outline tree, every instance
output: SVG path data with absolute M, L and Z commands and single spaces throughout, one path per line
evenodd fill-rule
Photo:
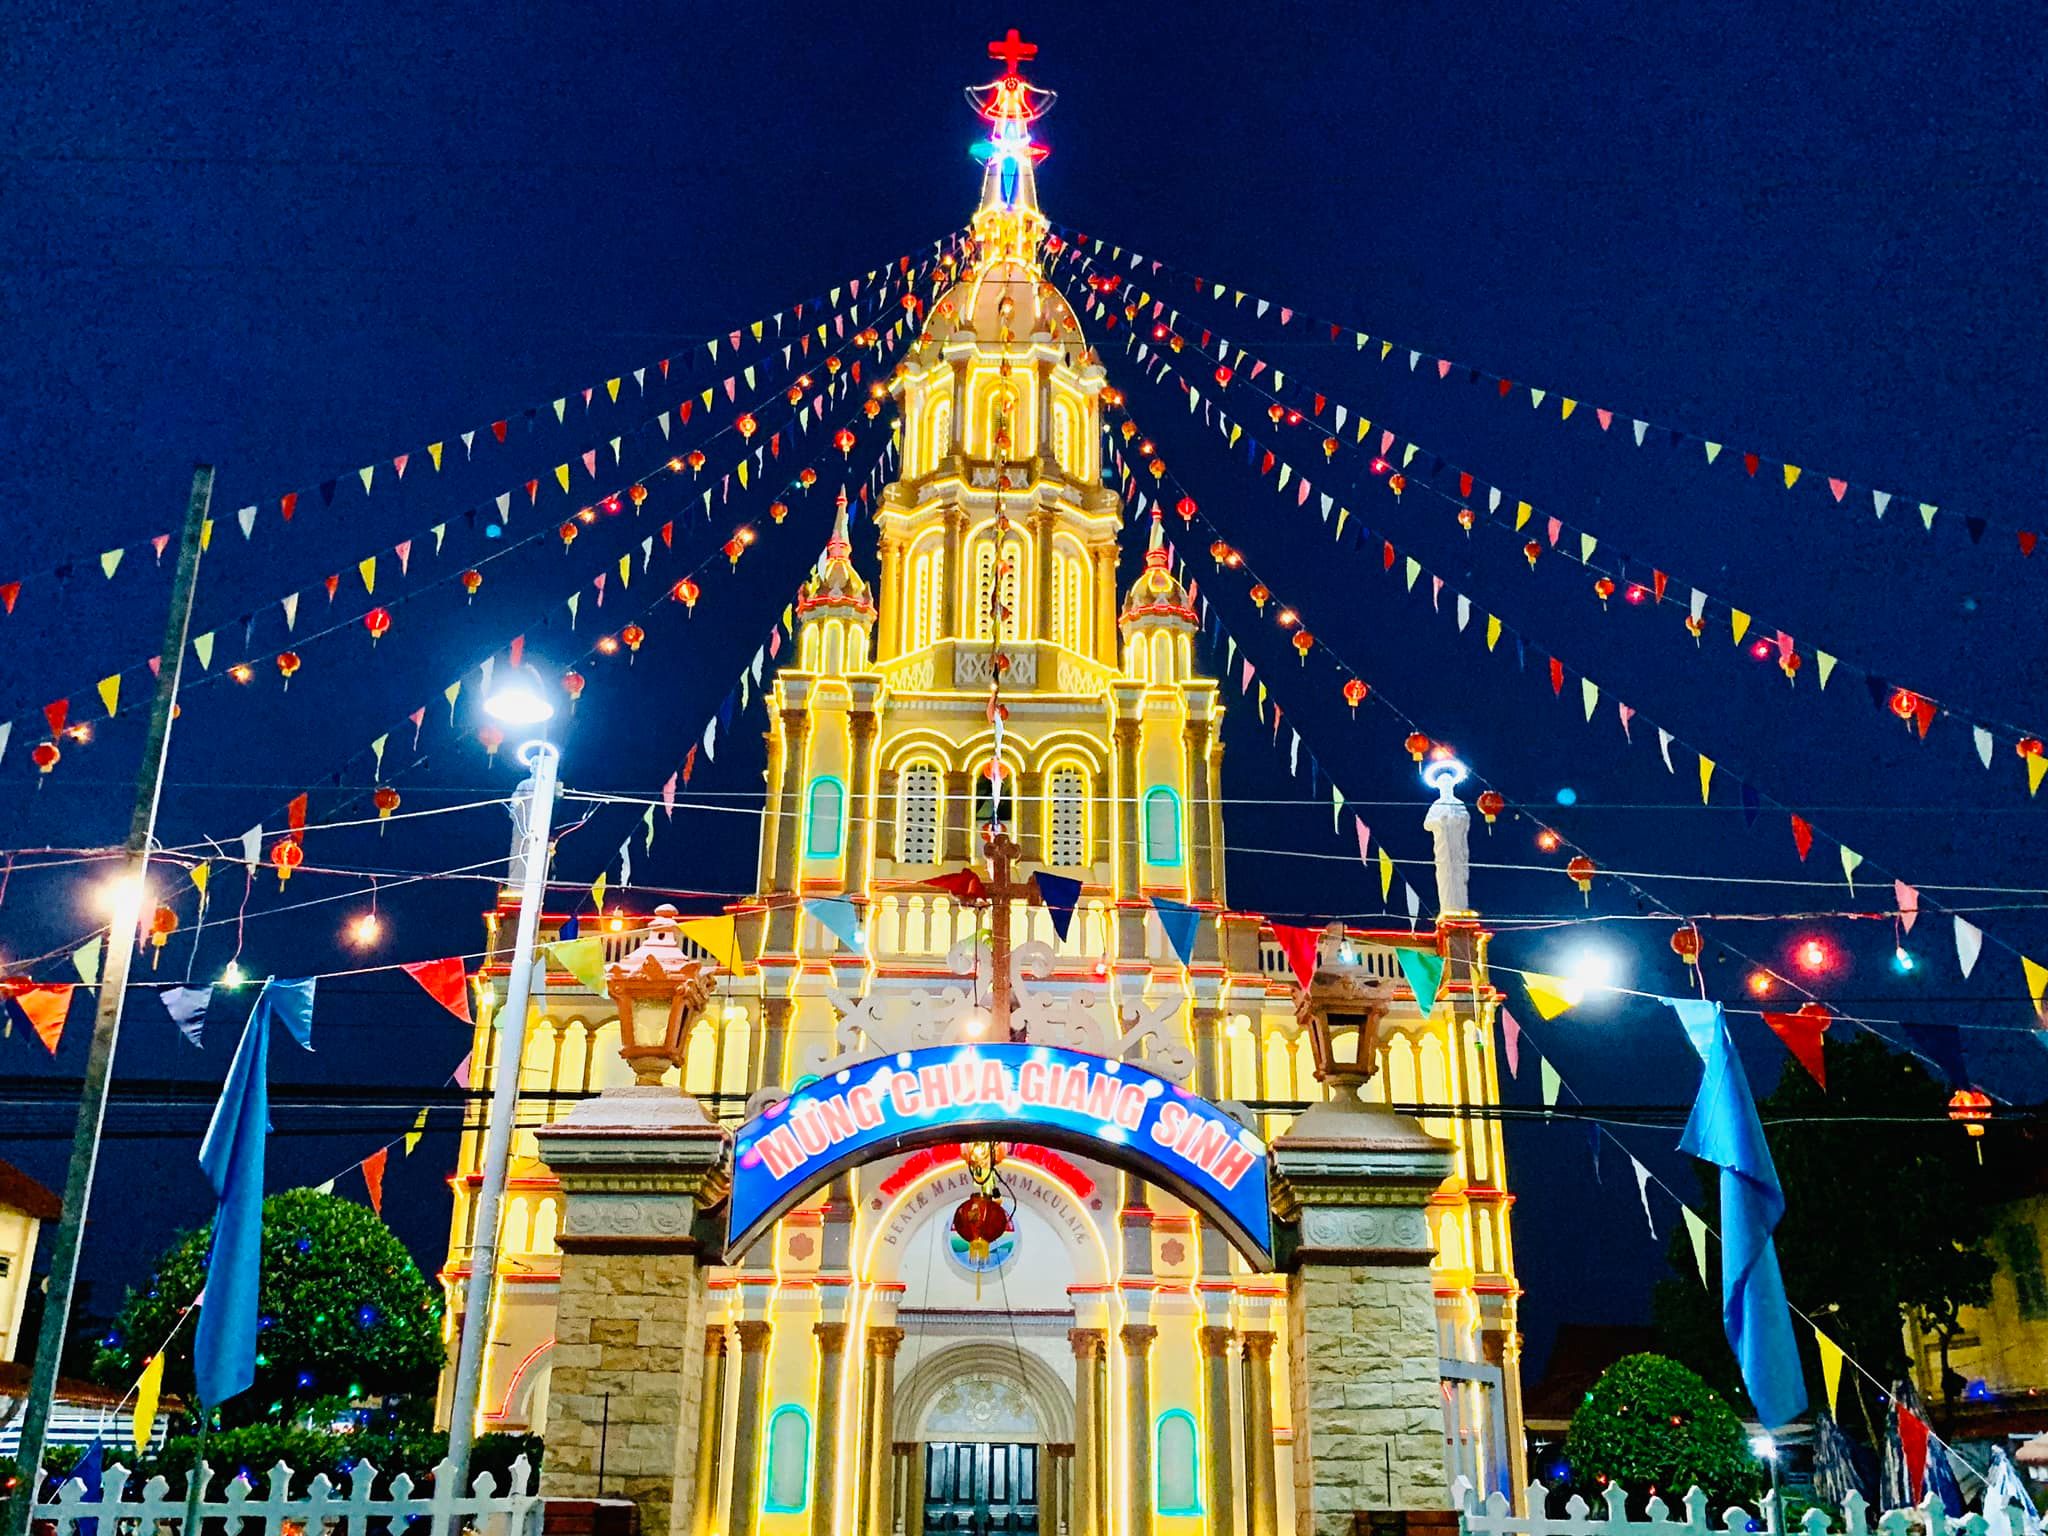
M 1624 1357 L 1606 1370 L 1572 1416 L 1564 1452 L 1574 1483 L 1588 1490 L 1621 1486 L 1637 1509 L 1653 1494 L 1674 1507 L 1694 1485 L 1707 1494 L 1713 1519 L 1724 1507 L 1756 1497 L 1766 1474 L 1751 1451 L 1745 1427 L 1727 1402 L 1694 1372 L 1666 1356 L 1644 1353 Z
M 442 1296 L 421 1274 L 406 1249 L 378 1216 L 354 1202 L 300 1188 L 264 1200 L 257 1369 L 254 1386 L 223 1406 L 223 1424 L 299 1419 L 317 1404 L 343 1406 L 373 1397 L 429 1412 L 435 1379 L 445 1361 Z M 138 1376 L 149 1355 L 168 1338 L 164 1391 L 191 1400 L 194 1323 L 180 1320 L 203 1284 L 211 1237 L 211 1223 L 180 1237 L 161 1257 L 147 1286 L 131 1291 L 97 1352 L 92 1374 L 105 1384 L 126 1385 Z
M 1987 1249 L 1993 1193 L 1970 1140 L 1945 1118 L 1948 1090 L 1911 1058 L 1867 1033 L 1826 1045 L 1827 1091 L 1789 1059 L 1777 1086 L 1759 1105 L 1787 1203 L 1776 1237 L 1787 1295 L 1857 1361 L 1886 1381 L 1909 1370 L 1901 1327 L 1910 1316 L 1937 1334 L 1954 1333 L 1959 1308 L 1988 1302 L 1995 1263 Z M 1678 1235 L 1671 1259 L 1681 1278 L 1658 1286 L 1657 1311 L 1661 1342 L 1711 1380 L 1726 1383 L 1739 1378 L 1720 1331 L 1718 1281 L 1710 1292 L 1691 1282 L 1691 1247 Z M 1816 1351 L 1805 1327 L 1798 1328 L 1811 1400 L 1824 1401 Z M 1999 1136 L 1995 1126 L 1985 1144 L 1995 1163 Z M 1717 1203 L 1709 1197 L 1701 1210 L 1713 1222 Z M 1872 1437 L 1881 1430 L 1864 1413 L 1863 1429 Z

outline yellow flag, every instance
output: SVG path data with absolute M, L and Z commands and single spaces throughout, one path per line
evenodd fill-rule
M 1830 1413 L 1836 1415 L 1839 1386 L 1844 1362 L 1844 1350 L 1817 1327 L 1814 1332 Z
M 595 909 L 601 914 L 606 892 L 607 876 L 605 872 L 600 873 L 590 888 Z
M 1578 401 L 1567 397 L 1561 400 L 1561 419 L 1568 420 L 1576 408 Z
M 1388 900 L 1394 871 L 1394 862 L 1383 844 L 1378 850 L 1378 862 L 1383 901 Z
M 153 1438 L 160 1400 L 165 1361 L 160 1351 L 150 1357 L 135 1387 L 135 1400 L 131 1424 L 133 1442 L 138 1452 L 147 1450 Z
M 1514 527 L 1518 532 L 1529 522 L 1533 511 L 1531 504 L 1525 501 L 1517 501 Z
M 749 460 L 743 459 L 737 464 L 737 475 L 743 489 L 748 488 L 750 472 Z
M 1783 465 L 1784 486 L 1789 490 L 1795 485 L 1802 472 L 1800 467 L 1788 463 Z
M 618 398 L 622 381 L 618 376 L 606 380 L 606 388 L 610 400 L 615 403 Z
M 713 917 L 687 919 L 679 922 L 677 929 L 679 936 L 697 945 L 715 957 L 736 975 L 743 967 L 737 943 L 736 920 L 730 914 Z
M 630 553 L 620 557 L 618 568 L 622 587 L 630 587 L 632 561 Z
M 1532 1003 L 1541 1017 L 1546 1020 L 1554 1019 L 1583 1000 L 1583 987 L 1570 978 L 1525 970 L 1522 974 L 1523 985 Z
M 98 693 L 110 717 L 117 712 L 120 690 L 121 679 L 118 673 L 102 679 L 98 685 Z
M 1689 1207 L 1681 1206 L 1681 1210 L 1693 1250 L 1702 1285 L 1711 1288 L 1708 1268 L 1707 1245 L 1707 1230 L 1704 1220 Z
M 2028 990 L 2038 1017 L 2042 1017 L 2048 1008 L 2048 968 L 2023 955 L 2021 961 Z
M 1486 630 L 1486 644 L 1489 651 L 1494 649 L 1502 632 L 1502 622 L 1497 616 L 1488 614 Z
M 574 977 L 588 991 L 600 995 L 605 993 L 603 939 L 594 936 L 548 945 L 548 950 L 555 964 Z
M 1703 754 L 1699 755 L 1699 775 L 1702 804 L 1710 803 L 1710 786 L 1716 765 L 1714 761 Z
M 1740 610 L 1731 610 L 1731 624 L 1733 643 L 1740 644 L 1750 625 L 1751 615 Z
M 210 861 L 201 861 L 193 866 L 189 872 L 190 878 L 195 887 L 201 892 L 202 896 L 206 893 L 210 876 Z
M 2025 759 L 2030 795 L 2037 793 L 2045 776 L 2048 776 L 2048 755 L 2032 755 Z
M 427 445 L 429 454 L 435 471 L 441 470 L 444 450 L 444 442 L 434 442 Z
M 428 1119 L 429 1109 L 424 1107 L 418 1113 L 411 1132 L 406 1133 L 404 1150 L 406 1155 L 410 1156 L 421 1139 Z
M 373 594 L 376 575 L 377 560 L 374 555 L 359 562 L 358 569 L 365 588 L 366 594 Z
M 569 489 L 570 477 L 569 465 L 565 462 L 556 466 L 555 476 L 561 489 L 566 493 Z

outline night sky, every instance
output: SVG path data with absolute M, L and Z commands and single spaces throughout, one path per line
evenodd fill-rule
M 2016 530 L 2048 531 L 2041 493 L 2042 48 L 2036 8 L 2014 4 L 1656 6 L 978 7 L 423 7 L 143 6 L 113 23 L 66 6 L 15 5 L 1 29 L 0 506 L 19 603 L 0 623 L 0 712 L 16 723 L 0 772 L 0 838 L 8 849 L 105 847 L 123 835 L 141 725 L 130 707 L 41 782 L 28 757 L 50 700 L 96 720 L 95 682 L 155 651 L 169 582 L 145 541 L 176 526 L 195 458 L 221 465 L 195 630 L 218 634 L 213 672 L 189 671 L 160 834 L 168 846 L 225 845 L 308 789 L 313 822 L 367 814 L 372 737 L 408 812 L 503 796 L 516 776 L 449 723 L 442 687 L 513 637 L 562 666 L 706 556 L 766 498 L 703 513 L 692 488 L 658 481 L 647 509 L 495 558 L 472 604 L 455 575 L 563 515 L 551 485 L 492 542 L 490 498 L 644 421 L 667 400 L 607 402 L 602 381 L 695 349 L 688 391 L 719 381 L 700 344 L 964 225 L 977 188 L 963 85 L 990 77 L 984 42 L 1014 22 L 1043 47 L 1032 76 L 1060 92 L 1040 194 L 1063 225 L 1400 344 L 1392 359 L 1181 296 L 1146 268 L 1134 280 L 1325 393 L 1673 578 L 1669 602 L 1601 609 L 1588 571 L 1487 526 L 1468 536 L 1437 497 L 1355 493 L 1372 545 L 1341 544 L 1127 361 L 1117 332 L 1091 331 L 1144 430 L 1281 600 L 1384 697 L 1661 904 L 1706 919 L 1708 990 L 1740 1005 L 1747 954 L 1782 970 L 1794 941 L 1822 933 L 1839 959 L 1813 989 L 1842 1013 L 1962 1025 L 1972 1079 L 2008 1101 L 2037 1103 L 2048 1080 L 2013 950 L 2048 959 L 2038 874 L 2048 843 L 2010 740 L 2048 726 L 2040 619 L 2048 550 L 2022 557 Z M 1190 566 L 1304 738 L 1299 779 L 1231 686 L 1226 781 L 1229 809 L 1231 901 L 1276 914 L 1384 921 L 1377 880 L 1330 829 L 1329 774 L 1399 859 L 1428 856 L 1403 723 L 1370 705 L 1354 722 L 1322 657 L 1305 666 L 1190 534 Z M 288 891 L 259 875 L 240 930 L 242 966 L 260 977 L 476 951 L 486 879 L 399 880 L 502 858 L 508 822 L 491 805 L 388 827 L 314 832 Z M 825 536 L 837 454 L 821 486 L 730 573 L 716 560 L 694 617 L 662 609 L 639 656 L 578 662 L 591 681 L 566 735 L 566 780 L 582 789 L 652 795 L 717 709 Z M 1532 1122 L 1510 1133 L 1526 1326 L 1538 1358 L 1559 1320 L 1644 1318 L 1676 1209 L 1655 1191 L 1656 1242 L 1612 1144 L 1597 1183 L 1583 1125 Z M 173 1231 L 208 1214 L 196 1140 L 252 990 L 218 1009 L 204 1054 L 181 1044 L 147 986 L 131 994 L 118 1077 L 188 1083 L 184 1101 L 116 1104 L 84 1267 L 101 1315 Z M 390 971 L 322 983 L 314 1057 L 278 1048 L 275 1078 L 312 1094 L 392 1084 L 396 1109 L 279 1108 L 271 1183 L 319 1182 L 398 1133 L 468 1048 L 465 1030 Z M 636 882 L 728 894 L 752 882 L 759 700 L 647 855 L 633 807 L 608 808 L 563 844 L 560 875 L 588 881 L 632 833 Z M 1666 1009 L 1629 999 L 1538 1022 L 1510 979 L 1511 1007 L 1588 1105 L 1684 1104 L 1698 1069 Z M 1476 885 L 1504 967 L 1561 967 L 1589 910 L 1523 818 L 1474 835 Z M 0 952 L 51 981 L 92 924 L 93 864 L 21 854 L 0 893 Z M 0 1154 L 59 1186 L 71 1106 L 23 1095 L 81 1070 L 90 1011 L 81 998 L 55 1062 L 19 1026 L 1 1047 Z M 444 1244 L 453 1110 L 388 1177 L 386 1212 L 428 1267 Z M 1591 897 L 1631 988 L 1682 991 L 1669 918 L 1610 878 Z M 214 976 L 235 951 L 243 877 L 221 861 L 195 959 L 191 890 L 152 983 Z M 1793 635 L 1809 663 L 1794 688 L 1712 619 L 1698 647 L 1680 625 L 1690 585 Z M 1874 703 L 1854 665 L 2001 727 L 1990 773 L 1949 716 L 1924 741 Z M 669 518 L 679 547 L 599 615 L 589 582 Z M 1715 757 L 1721 772 L 1705 809 L 1689 751 L 1667 775 L 1642 717 L 1624 740 L 1615 699 Z M 388 937 L 367 960 L 339 942 L 368 880 L 312 867 L 382 872 Z M 1891 874 L 1925 891 L 1914 977 L 1892 974 Z M 1694 1187 L 1672 1129 L 1617 1129 L 1621 1142 L 1676 1188 Z M 1448 580 L 1442 612 L 1379 567 L 1381 536 Z M 1453 590 L 1525 638 L 1528 663 L 1454 626 Z M 376 647 L 351 619 L 369 605 L 354 568 L 375 552 L 394 629 Z M 1306 432 L 1264 434 L 1263 401 L 1236 388 L 1232 412 L 1300 465 L 1322 457 Z M 1939 905 L 1968 910 L 1992 937 L 1965 982 Z M 1733 1019 L 1761 1092 L 1785 1058 L 1754 1012 Z M 503 417 L 510 437 L 462 464 L 458 434 Z M 289 637 L 276 599 L 338 572 L 338 598 L 308 592 Z M 1459 360 L 1449 380 L 1404 366 L 1407 346 Z M 1552 390 L 1544 408 L 1496 393 L 1495 374 Z M 667 456 L 639 437 L 608 488 Z M 1821 833 L 1802 866 L 1782 806 Z M 1633 416 L 1695 433 L 1633 445 Z M 270 659 L 290 643 L 304 664 L 286 692 Z M 1869 860 L 1850 896 L 1836 839 Z M 1580 712 L 1579 674 L 1602 686 L 1592 724 Z M 1845 666 L 1821 693 L 1812 647 Z M 1530 1056 L 1508 1098 L 1536 1102 Z M 1732 920 L 1857 910 L 1866 919 Z M 134 545 L 110 581 L 99 552 Z M 1899 493 L 1880 523 L 1868 487 Z

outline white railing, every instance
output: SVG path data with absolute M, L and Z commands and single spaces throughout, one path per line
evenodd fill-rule
M 987 921 L 984 909 L 963 905 L 944 893 L 890 892 L 876 897 L 867 916 L 869 950 L 882 963 L 941 959 L 957 944 L 972 937 Z M 1089 962 L 1108 952 L 1113 943 L 1109 904 L 1098 897 L 1084 902 L 1073 918 L 1067 940 L 1058 938 L 1049 911 L 1020 900 L 1011 903 L 1012 934 L 1016 942 L 1038 941 L 1050 945 L 1059 961 L 1076 964 Z M 838 947 L 829 933 L 812 919 L 804 919 L 805 951 L 814 954 L 829 954 Z
M 1468 1479 L 1458 1478 L 1451 1491 L 1459 1512 L 1461 1536 L 1729 1536 L 1750 1530 L 1753 1523 L 1772 1536 L 1784 1532 L 1776 1493 L 1758 1500 L 1756 1518 L 1740 1506 L 1724 1510 L 1717 1521 L 1709 1519 L 1707 1495 L 1694 1487 L 1675 1511 L 1662 1497 L 1649 1500 L 1643 1518 L 1630 1518 L 1620 1492 L 1605 1495 L 1606 1513 L 1596 1515 L 1583 1497 L 1573 1494 L 1561 1515 L 1548 1514 L 1549 1490 L 1539 1482 L 1532 1483 L 1524 1495 L 1527 1513 L 1515 1514 L 1507 1497 L 1497 1491 L 1480 1500 Z M 2024 1536 L 2023 1516 L 1988 1496 L 1982 1513 L 1951 1518 L 1932 1494 L 1916 1508 L 1890 1510 L 1871 1520 L 1867 1501 L 1859 1494 L 1851 1494 L 1841 1512 L 1840 1536 Z M 1809 1508 L 1797 1526 L 1803 1536 L 1836 1536 L 1837 1528 L 1823 1509 Z
M 345 1493 L 324 1473 L 312 1477 L 303 1494 L 291 1494 L 295 1471 L 282 1461 L 269 1472 L 267 1489 L 260 1495 L 246 1476 L 237 1476 L 217 1495 L 212 1495 L 213 1470 L 201 1463 L 197 1531 L 224 1521 L 229 1536 L 323 1536 L 344 1527 L 349 1536 L 380 1532 L 401 1536 L 412 1523 L 425 1521 L 431 1536 L 449 1536 L 466 1529 L 488 1536 L 539 1536 L 543 1506 L 525 1457 L 515 1460 L 503 1495 L 490 1472 L 478 1473 L 467 1496 L 457 1492 L 453 1463 L 444 1459 L 434 1470 L 431 1487 L 416 1498 L 412 1478 L 405 1473 L 391 1479 L 383 1496 L 376 1495 L 377 1470 L 366 1460 L 352 1468 Z M 100 1536 L 112 1536 L 118 1530 L 185 1536 L 186 1493 L 173 1494 L 165 1477 L 155 1476 L 131 1498 L 129 1469 L 114 1465 L 105 1471 L 98 1497 L 90 1497 L 81 1479 L 66 1480 L 53 1499 L 32 1505 L 32 1527 L 59 1536 L 75 1536 L 80 1520 L 100 1519 Z
M 1344 945 L 1325 938 L 1319 951 L 1319 965 L 1346 964 L 1362 975 L 1398 982 L 1404 978 L 1394 947 L 1352 942 L 1347 960 Z M 1293 979 L 1292 962 L 1285 949 L 1277 940 L 1262 938 L 1259 945 L 1259 961 L 1261 972 L 1266 976 L 1283 979 Z

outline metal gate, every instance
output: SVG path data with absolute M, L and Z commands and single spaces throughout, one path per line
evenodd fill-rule
M 929 1533 L 967 1533 L 978 1536 L 1038 1532 L 1038 1446 L 1028 1443 L 938 1442 L 925 1445 L 924 1528 Z

